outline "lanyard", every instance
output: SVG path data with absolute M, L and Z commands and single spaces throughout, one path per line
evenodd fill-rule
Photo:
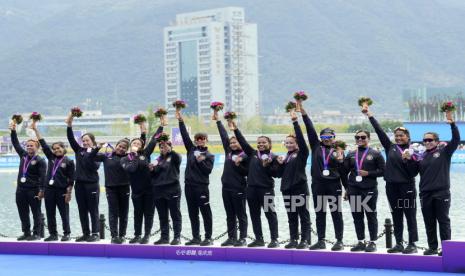
M 358 175 L 358 171 L 363 167 L 363 163 L 366 157 L 369 150 L 369 148 L 367 148 L 364 152 L 359 162 L 359 152 L 357 148 L 355 155 L 355 159 L 356 171 Z
M 28 169 L 32 161 L 36 159 L 37 157 L 38 156 L 34 156 L 30 159 L 29 160 L 29 156 L 27 156 L 23 158 L 25 159 L 25 160 L 23 164 L 23 168 L 22 173 L 23 177 L 25 177 Z
M 326 149 L 325 147 L 321 147 L 323 160 L 324 169 L 326 170 L 328 169 L 329 159 L 331 155 L 334 151 L 334 149 L 331 149 L 329 153 L 328 152 L 328 156 L 326 156 Z
M 53 166 L 51 177 L 51 179 L 55 179 L 54 178 L 58 169 L 60 165 L 64 159 L 64 155 L 63 157 L 58 160 L 59 159 L 55 159 L 55 164 Z

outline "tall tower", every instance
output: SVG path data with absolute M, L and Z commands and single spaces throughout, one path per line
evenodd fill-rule
M 175 23 L 164 29 L 165 81 L 165 95 L 166 105 L 170 108 L 173 101 L 180 98 L 186 101 L 188 106 L 184 112 L 188 115 L 197 115 L 207 119 L 211 113 L 209 106 L 212 101 L 220 101 L 225 102 L 226 110 L 235 111 L 240 116 L 248 117 L 258 114 L 259 107 L 257 25 L 245 22 L 244 8 L 232 7 L 188 13 L 177 14 Z

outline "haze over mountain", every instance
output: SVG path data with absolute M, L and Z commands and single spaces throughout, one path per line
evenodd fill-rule
M 303 89 L 310 93 L 311 108 L 315 110 L 336 109 L 346 112 L 356 112 L 356 99 L 363 94 L 374 98 L 378 112 L 397 113 L 401 104 L 402 89 L 429 86 L 465 86 L 465 48 L 463 44 L 465 36 L 465 2 L 460 0 L 398 0 L 320 1 L 298 0 L 283 1 L 265 0 L 250 1 L 208 0 L 201 1 L 173 0 L 160 1 L 138 0 L 97 0 L 52 0 L 32 1 L 0 0 L 0 121 L 4 123 L 11 113 L 36 110 L 46 114 L 67 112 L 70 106 L 82 103 L 87 98 L 100 102 L 105 112 L 135 112 L 146 109 L 148 104 L 163 103 L 164 92 L 163 75 L 163 28 L 175 19 L 177 13 L 230 6 L 245 7 L 247 21 L 258 23 L 259 41 L 260 88 L 262 95 L 262 113 L 270 113 L 276 108 L 282 109 L 293 91 Z

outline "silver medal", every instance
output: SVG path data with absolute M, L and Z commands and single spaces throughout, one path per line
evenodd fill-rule
M 329 176 L 330 175 L 330 171 L 326 169 L 324 170 L 323 171 L 323 175 L 325 176 Z
M 270 157 L 266 154 L 264 154 L 261 156 L 261 160 L 264 161 L 268 160 L 269 158 Z
M 26 177 L 21 177 L 20 181 L 21 183 L 25 183 L 26 181 Z
M 52 178 L 49 182 L 49 185 L 53 185 L 54 184 L 54 180 Z
M 201 154 L 201 152 L 199 151 L 194 151 L 194 155 L 195 157 L 199 157 Z
M 356 181 L 358 182 L 362 182 L 363 178 L 362 176 L 356 176 Z
M 237 155 L 232 155 L 231 159 L 233 162 L 237 162 L 236 161 L 238 157 Z

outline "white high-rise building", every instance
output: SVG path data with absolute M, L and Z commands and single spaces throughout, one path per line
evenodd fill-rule
M 211 101 L 220 101 L 225 103 L 225 111 L 235 111 L 239 116 L 250 117 L 259 113 L 258 62 L 257 25 L 245 22 L 244 8 L 235 7 L 223 8 L 189 13 L 178 14 L 174 23 L 164 29 L 165 81 L 165 99 L 167 107 L 172 108 L 171 103 L 178 98 L 186 101 L 188 106 L 183 112 L 189 115 L 196 115 L 206 118 L 211 114 L 210 105 Z

